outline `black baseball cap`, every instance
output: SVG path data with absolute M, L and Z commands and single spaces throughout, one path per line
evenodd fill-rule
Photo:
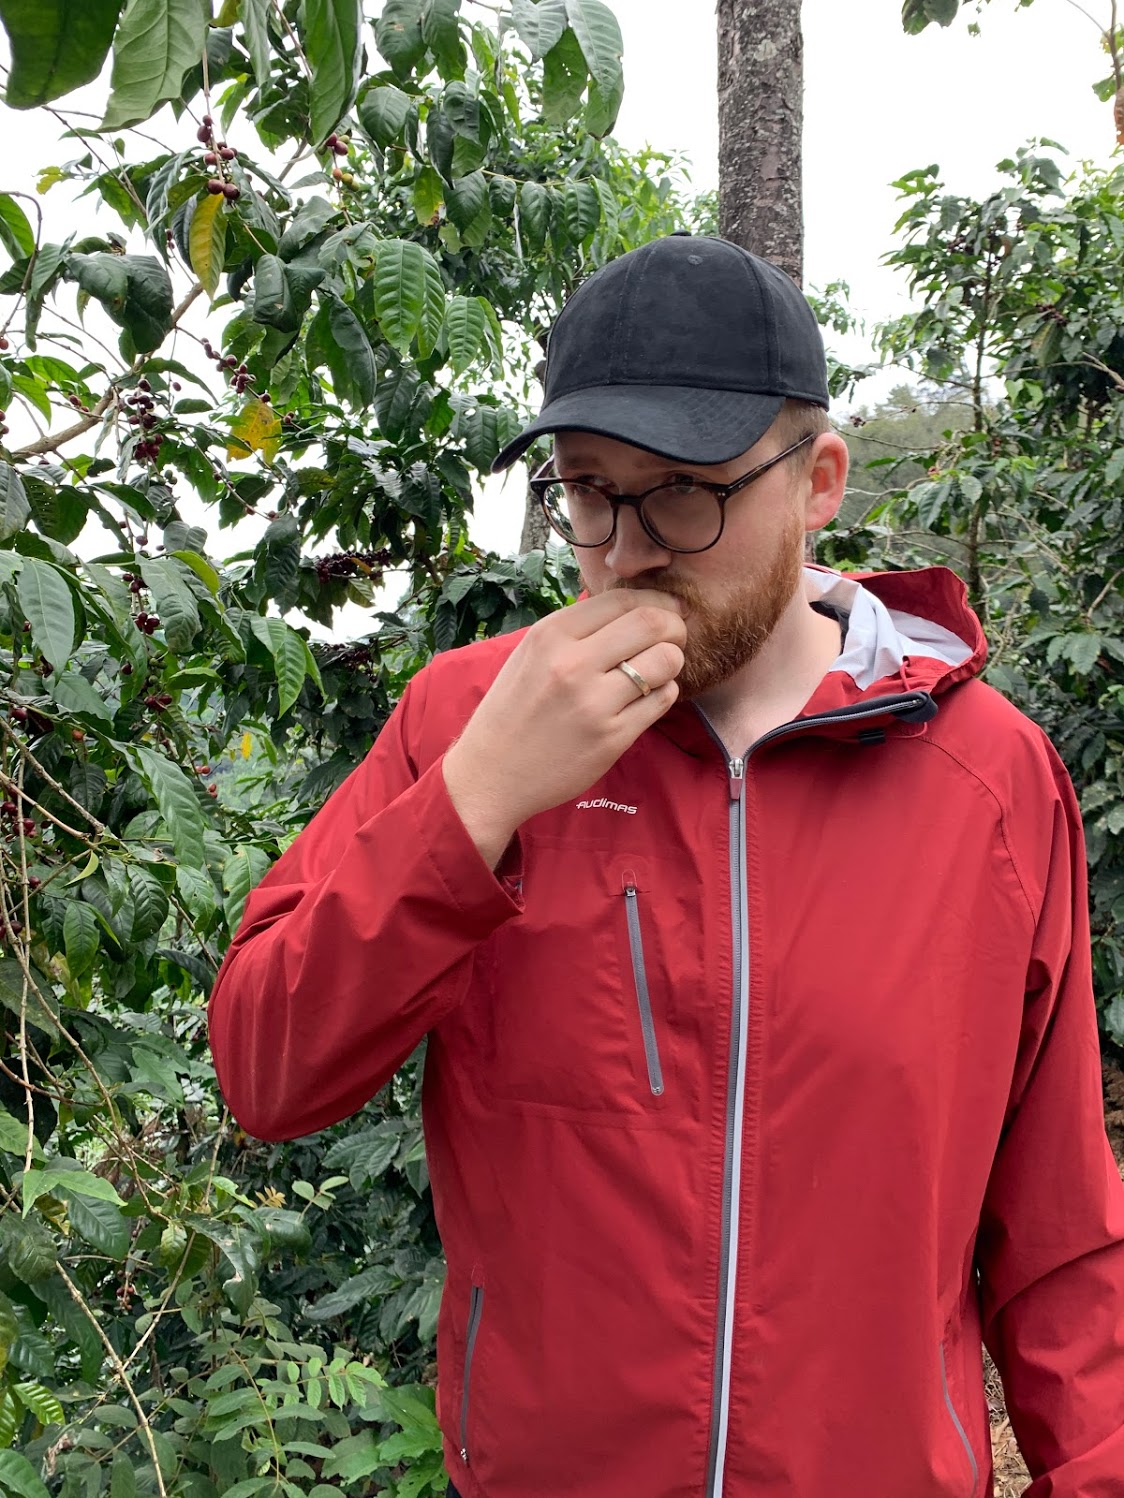
M 508 467 L 542 434 L 577 429 L 611 437 L 678 461 L 700 464 L 724 463 L 750 449 L 774 421 L 787 398 L 829 406 L 824 343 L 813 311 L 797 285 L 777 266 L 725 240 L 678 231 L 613 260 L 582 283 L 563 308 L 549 336 L 542 412 L 494 459 L 494 472 Z

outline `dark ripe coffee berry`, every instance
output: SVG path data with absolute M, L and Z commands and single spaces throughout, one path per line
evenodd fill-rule
M 174 699 L 171 694 L 163 693 L 158 698 L 158 703 L 161 708 L 165 708 L 171 705 Z
M 239 199 L 241 195 L 240 187 L 233 183 L 226 183 L 222 190 L 225 197 L 228 201 L 235 201 Z
M 234 355 L 229 355 L 224 358 L 223 363 L 224 367 L 234 369 L 237 367 L 239 361 Z
M 207 190 L 209 194 L 217 196 L 224 193 L 225 184 L 220 179 L 212 178 L 207 182 Z
M 143 377 L 137 381 L 137 389 L 145 393 L 150 393 L 152 388 L 150 383 L 147 378 Z
M 3 335 L 0 335 L 0 351 L 5 351 L 9 349 L 10 343 L 7 337 Z
M 5 800 L 0 806 L 0 812 L 5 816 L 10 818 L 15 816 L 17 812 L 17 807 L 15 802 L 10 800 Z
M 143 546 L 141 547 L 148 545 L 148 534 L 141 534 L 138 538 L 138 545 Z
M 173 391 L 178 392 L 182 391 L 182 386 L 180 382 L 176 381 L 171 381 L 171 387 Z
M 326 145 L 328 149 L 334 150 L 337 144 L 339 139 L 336 133 L 332 132 L 326 140 Z
M 203 775 L 209 775 L 211 772 L 211 768 L 209 764 L 204 764 L 196 766 L 196 773 Z
M 202 118 L 202 124 L 209 128 L 213 126 L 213 119 L 209 114 L 205 114 Z
M 238 366 L 236 372 L 240 375 L 246 375 L 248 372 L 248 367 L 244 362 Z
M 342 141 L 337 141 L 333 149 L 337 156 L 347 156 L 349 152 L 349 147 L 347 143 Z
M 35 821 L 29 818 L 22 819 L 22 828 L 25 835 L 30 836 L 34 835 L 37 829 L 37 825 Z
M 15 721 L 22 723 L 27 721 L 28 715 L 27 710 L 22 707 L 17 705 L 11 709 L 11 715 Z
M 217 797 L 218 793 L 218 789 L 215 784 L 211 784 L 207 789 L 208 794 L 213 797 Z
M 207 151 L 204 156 L 204 163 L 208 166 L 215 166 L 218 162 L 218 155 L 213 151 Z
M 131 662 L 125 661 L 121 667 L 121 676 L 128 676 L 132 674 L 133 668 Z
M 156 708 L 158 705 L 158 698 L 154 695 L 149 695 L 144 698 L 144 705 L 150 708 Z
M 161 622 L 158 616 L 149 616 L 146 625 L 146 632 L 150 634 L 160 627 Z
M 41 887 L 41 880 L 34 876 L 30 876 L 27 881 L 29 890 L 33 892 Z
M 41 675 L 45 678 L 53 674 L 54 669 L 53 664 L 48 661 L 44 660 L 41 666 Z
M 196 132 L 198 142 L 205 143 L 211 141 L 212 132 L 209 126 L 201 125 Z
M 17 919 L 12 919 L 8 924 L 8 931 L 11 936 L 15 937 L 22 933 L 23 929 L 23 925 L 21 921 Z
M 31 631 L 31 626 L 30 621 L 25 620 L 23 626 L 23 632 L 27 633 Z
M 218 148 L 218 153 L 222 160 L 228 162 L 235 160 L 237 157 L 237 152 L 228 146 L 223 145 Z

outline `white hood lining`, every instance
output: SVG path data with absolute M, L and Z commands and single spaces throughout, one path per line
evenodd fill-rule
M 888 676 L 897 675 L 906 657 L 913 656 L 937 659 L 952 667 L 961 665 L 973 654 L 972 647 L 954 633 L 933 621 L 889 609 L 860 583 L 835 572 L 806 568 L 803 575 L 809 601 L 827 603 L 849 618 L 845 647 L 830 669 L 848 674 L 862 691 Z

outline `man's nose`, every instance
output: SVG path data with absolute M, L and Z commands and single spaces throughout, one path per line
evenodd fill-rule
M 626 579 L 669 564 L 674 554 L 651 539 L 641 524 L 636 509 L 626 506 L 619 506 L 617 513 L 616 529 L 603 563 L 617 577 Z

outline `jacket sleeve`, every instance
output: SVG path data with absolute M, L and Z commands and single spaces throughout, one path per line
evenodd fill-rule
M 1105 1134 L 1099 1048 L 1092 986 L 1085 850 L 1079 811 L 1069 778 L 1051 747 L 1049 753 L 1056 789 L 1045 882 L 1038 908 L 1020 1041 L 1005 1128 L 990 1179 L 977 1246 L 985 1340 L 1002 1376 L 1011 1423 L 1034 1481 L 1025 1498 L 1106 1498 L 1124 1493 L 1124 1188 Z
M 288 1139 L 315 1131 L 354 1113 L 384 1084 L 427 1032 L 462 999 L 468 985 L 475 947 L 520 909 L 514 878 L 501 882 L 483 860 L 447 796 L 440 759 L 421 770 L 411 749 L 411 724 L 420 716 L 426 689 L 425 672 L 413 681 L 369 754 L 248 897 L 242 921 L 218 974 L 208 1009 L 212 1050 L 220 1087 L 235 1117 L 247 1132 L 263 1139 Z

